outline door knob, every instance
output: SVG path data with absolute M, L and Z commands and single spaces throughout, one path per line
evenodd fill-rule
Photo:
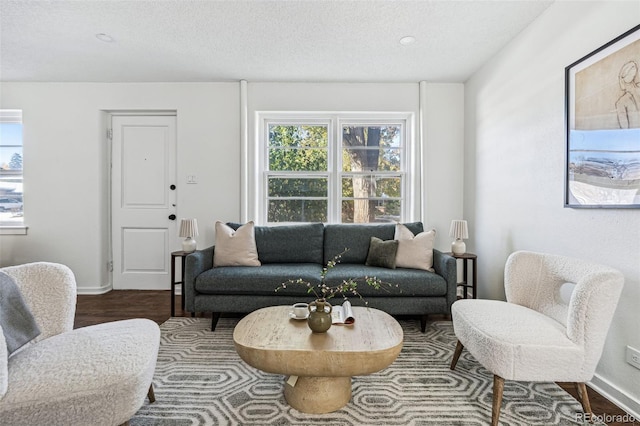
M 176 185 L 172 184 L 171 186 L 170 184 L 170 189 L 173 190 L 177 189 L 176 188 Z
M 168 219 L 173 220 L 177 219 L 176 218 L 176 215 L 174 214 L 172 214 L 168 216 Z

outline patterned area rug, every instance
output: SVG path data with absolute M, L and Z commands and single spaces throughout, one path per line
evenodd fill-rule
M 397 360 L 388 368 L 373 375 L 353 378 L 353 395 L 347 406 L 334 413 L 318 415 L 304 414 L 288 406 L 283 395 L 283 376 L 264 373 L 245 364 L 235 352 L 232 339 L 233 328 L 239 319 L 221 318 L 214 333 L 210 332 L 210 320 L 203 318 L 172 318 L 161 325 L 162 335 L 154 385 L 157 402 L 144 405 L 130 422 L 131 426 L 144 425 L 438 425 L 486 425 L 490 423 L 492 396 L 492 375 L 477 363 L 467 351 L 463 351 L 455 371 L 448 369 L 456 341 L 450 321 L 429 322 L 426 334 L 419 331 L 419 321 L 400 320 L 405 335 L 403 350 Z M 500 424 L 514 426 L 583 424 L 578 417 L 582 410 L 578 402 L 554 383 L 525 383 L 506 381 Z

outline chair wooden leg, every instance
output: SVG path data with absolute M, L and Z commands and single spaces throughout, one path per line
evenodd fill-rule
M 148 393 L 147 395 L 150 403 L 154 403 L 156 399 L 155 400 L 155 395 L 153 387 L 153 384 L 151 384 L 149 388 Z
M 582 405 L 584 412 L 589 414 L 591 419 L 593 416 L 592 412 L 588 395 L 586 385 L 585 383 L 575 383 L 576 389 Z
M 493 393 L 492 416 L 492 426 L 498 426 L 498 422 L 500 413 L 501 406 L 504 387 L 504 380 L 501 376 L 494 375 L 493 388 Z
M 454 370 L 462 351 L 464 346 L 462 344 L 458 339 L 455 351 L 451 362 L 450 369 Z

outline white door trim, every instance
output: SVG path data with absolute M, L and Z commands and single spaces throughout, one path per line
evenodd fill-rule
M 112 124 L 114 117 L 121 116 L 175 116 L 177 125 L 177 110 L 102 110 L 103 118 L 103 125 L 104 129 L 103 134 L 106 146 L 107 188 L 106 201 L 107 217 L 107 228 L 106 232 L 107 238 L 107 248 L 108 258 L 106 264 L 108 275 L 108 287 L 103 293 L 114 289 L 113 274 L 114 246 L 113 248 L 113 207 L 112 203 L 113 189 L 113 171 L 112 167 L 113 161 L 113 141 L 112 137 L 113 133 Z M 177 171 L 177 152 L 174 152 L 174 160 Z M 177 144 L 177 132 L 176 134 L 176 146 Z

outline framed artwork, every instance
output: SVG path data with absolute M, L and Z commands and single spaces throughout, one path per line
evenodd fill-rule
M 580 208 L 640 208 L 640 24 L 565 68 L 566 181 L 565 186 L 565 207 Z

